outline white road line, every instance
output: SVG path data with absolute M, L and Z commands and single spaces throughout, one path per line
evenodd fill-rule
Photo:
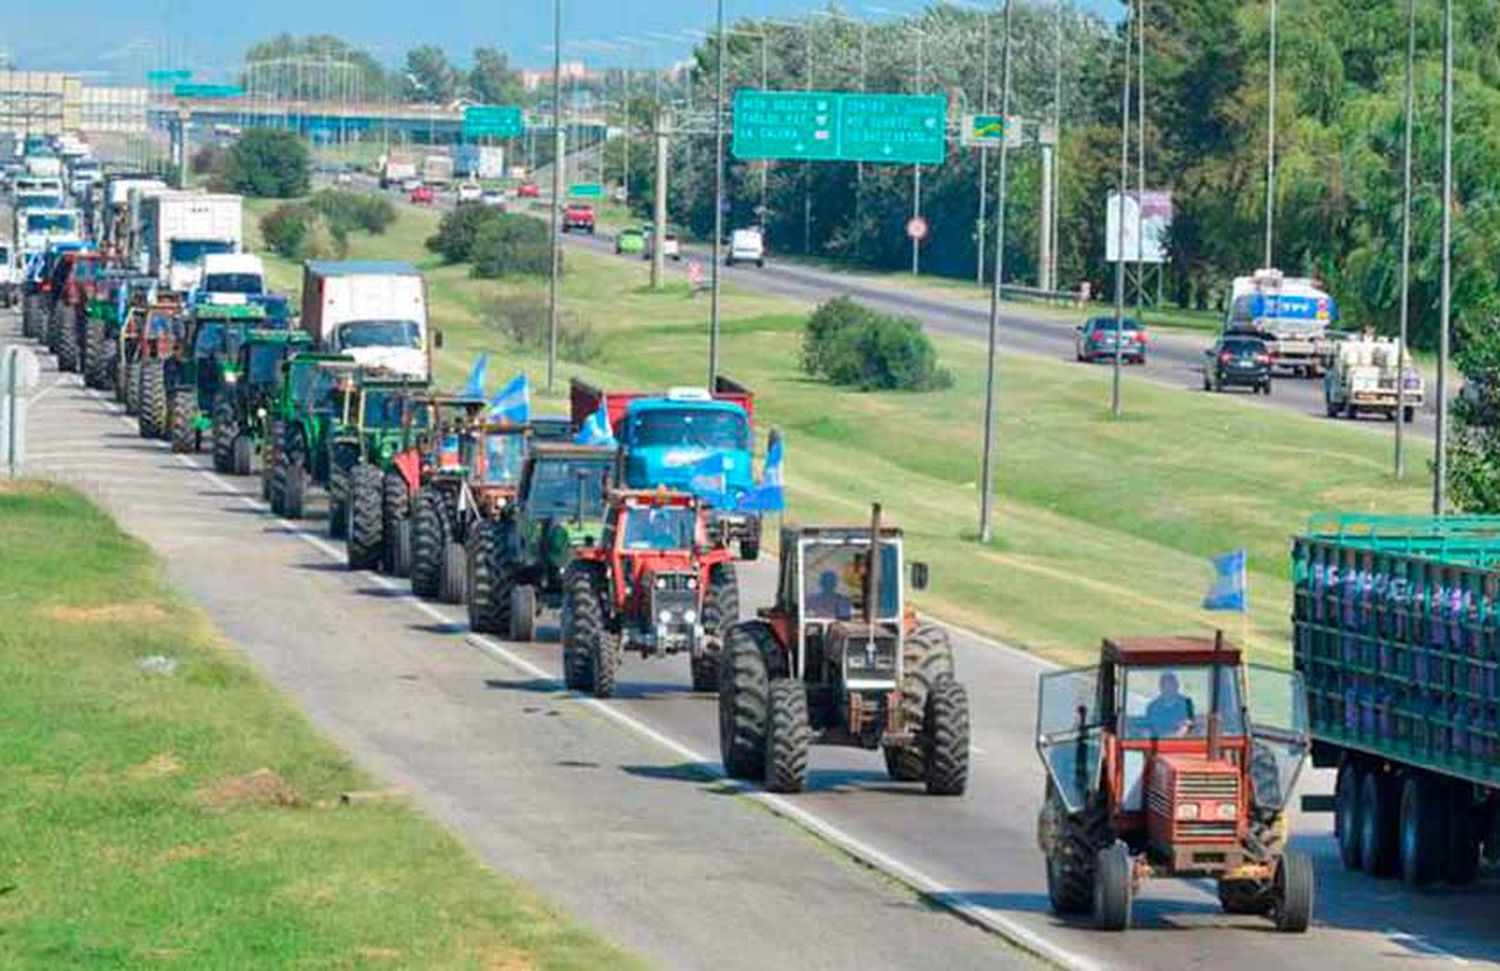
M 1392 929 L 1384 932 L 1383 936 L 1387 939 L 1405 949 L 1424 956 L 1444 959 L 1449 962 L 1466 966 L 1470 961 L 1459 956 L 1446 951 L 1423 937 L 1398 930 Z
M 780 816 L 808 830 L 863 863 L 903 883 L 933 903 L 975 925 L 991 931 L 1026 952 L 1063 967 L 1091 971 L 1105 966 L 1056 944 L 997 910 L 962 901 L 961 892 L 892 855 L 863 841 L 787 798 L 726 778 L 716 759 L 711 759 L 641 721 L 597 699 L 574 694 L 575 700 L 594 709 L 628 730 L 693 763 L 709 778 L 723 781 L 744 796 L 765 805 Z M 563 687 L 554 676 L 489 636 L 471 633 L 464 640 L 503 663 L 534 678 Z M 187 455 L 174 453 L 173 458 L 220 487 L 236 494 L 244 506 L 269 512 L 268 505 L 211 470 L 199 466 Z M 295 522 L 281 517 L 274 518 L 286 531 L 336 562 L 346 562 L 345 553 Z M 429 618 L 443 624 L 455 624 L 454 617 L 408 592 L 402 600 Z M 366 576 L 387 589 L 400 592 L 407 586 L 381 574 L 366 570 Z M 109 405 L 103 395 L 91 389 L 90 394 Z M 118 410 L 114 415 L 125 423 L 131 420 Z

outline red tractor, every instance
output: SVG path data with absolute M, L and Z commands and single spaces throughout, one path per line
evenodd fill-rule
M 718 655 L 725 631 L 738 620 L 739 602 L 733 552 L 709 540 L 708 509 L 693 495 L 663 490 L 620 490 L 610 493 L 600 543 L 575 550 L 564 582 L 562 633 L 564 679 L 568 689 L 589 691 L 597 697 L 610 697 L 615 689 L 621 656 L 627 649 L 648 657 L 689 653 L 694 690 L 711 691 L 717 687 Z
M 89 299 L 97 292 L 100 274 L 105 264 L 102 255 L 94 251 L 80 250 L 65 254 L 54 269 L 52 294 L 54 299 L 48 323 L 47 338 L 48 347 L 57 355 L 59 369 L 65 371 L 80 371 L 84 327 Z
M 169 299 L 156 301 L 132 311 L 122 332 L 122 361 L 127 362 L 127 411 L 133 410 L 137 416 L 140 437 L 150 439 L 165 439 L 168 434 L 168 397 L 164 364 L 174 355 L 177 342 L 176 316 L 182 311 L 180 302 Z
M 1226 913 L 1265 915 L 1283 932 L 1305 932 L 1314 907 L 1312 861 L 1287 847 L 1285 809 L 1309 747 L 1303 686 L 1296 672 L 1242 664 L 1241 651 L 1220 636 L 1105 640 L 1099 666 L 1041 675 L 1037 745 L 1049 777 L 1037 835 L 1046 860 L 1050 904 L 1057 914 L 1091 914 L 1101 930 L 1128 930 L 1135 893 L 1151 877 L 1213 879 Z M 1251 696 L 1266 710 L 1249 711 L 1244 700 Z

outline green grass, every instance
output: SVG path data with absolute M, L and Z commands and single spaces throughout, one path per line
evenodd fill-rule
M 1241 619 L 1197 609 L 1210 580 L 1207 557 L 1245 546 L 1251 563 L 1251 643 L 1262 660 L 1285 662 L 1289 654 L 1288 546 L 1311 513 L 1329 511 L 1420 512 L 1428 489 L 1420 475 L 1398 484 L 1389 475 L 1389 442 L 1369 429 L 1276 412 L 1127 377 L 1127 417 L 1117 422 L 1108 415 L 1108 370 L 1010 354 L 1001 363 L 996 541 L 986 548 L 976 542 L 983 389 L 983 346 L 957 338 L 935 338 L 942 362 L 956 377 L 952 389 L 931 394 L 864 394 L 832 388 L 797 370 L 798 336 L 809 306 L 729 288 L 724 294 L 723 371 L 756 389 L 758 427 L 780 426 L 787 435 L 788 486 L 795 520 L 860 521 L 876 498 L 909 533 L 912 554 L 933 564 L 934 583 L 919 604 L 943 617 L 1063 660 L 1085 657 L 1103 635 L 1207 629 L 1220 622 L 1238 637 Z M 573 373 L 611 384 L 656 387 L 704 380 L 709 299 L 689 297 L 683 284 L 656 295 L 647 289 L 647 269 L 637 261 L 569 251 L 564 306 L 603 335 L 603 357 L 586 365 L 560 364 L 558 390 Z M 545 281 L 502 283 L 469 279 L 466 267 L 444 267 L 427 260 L 433 315 L 448 337 L 438 373 L 456 384 L 479 349 L 491 350 L 495 381 L 523 367 L 539 382 L 544 372 L 537 355 L 508 347 L 482 324 L 488 301 L 545 293 Z M 412 243 L 430 232 L 436 216 L 406 208 L 386 238 L 355 240 L 355 256 L 418 254 Z
M 149 552 L 79 496 L 56 486 L 0 484 L 0 720 L 10 728 L 0 758 L 7 797 L 0 801 L 0 968 L 486 967 L 593 968 L 631 961 L 480 863 L 449 834 L 402 803 L 337 804 L 340 793 L 373 786 L 189 606 L 165 585 Z M 135 662 L 156 655 L 177 659 L 172 676 L 142 674 Z

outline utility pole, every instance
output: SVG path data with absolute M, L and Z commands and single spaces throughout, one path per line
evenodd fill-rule
M 558 333 L 560 312 L 559 291 L 562 253 L 561 228 L 561 206 L 565 141 L 563 126 L 561 69 L 562 59 L 562 0 L 553 0 L 554 12 L 554 63 L 553 96 L 554 148 L 551 211 L 551 229 L 552 255 L 549 291 L 549 321 L 546 384 L 548 394 L 554 393 Z
M 1040 169 L 1039 178 L 1040 202 L 1038 224 L 1038 286 L 1045 290 L 1054 289 L 1051 267 L 1055 258 L 1052 249 L 1053 239 L 1052 234 L 1055 151 L 1053 145 L 1044 140 L 1040 140 Z
M 1453 170 L 1453 19 L 1452 0 L 1444 0 L 1443 126 L 1442 221 L 1441 239 L 1442 252 L 1439 348 L 1436 379 L 1437 413 L 1435 444 L 1433 512 L 1438 516 L 1445 516 L 1448 466 L 1446 454 L 1448 415 L 1447 373 L 1450 349 L 1452 228 L 1452 212 L 1454 201 Z
M 920 218 L 921 212 L 922 177 L 922 166 L 916 163 L 913 167 L 913 192 L 912 215 L 913 220 Z M 923 68 L 923 51 L 925 32 L 922 28 L 916 28 L 917 33 L 916 52 L 916 69 L 913 82 L 913 94 L 919 94 L 921 85 L 921 76 Z M 910 241 L 911 249 L 911 266 L 913 276 L 918 275 L 920 271 L 920 252 L 921 240 L 912 234 Z
M 997 202 L 997 228 L 994 244 L 994 277 L 991 290 L 988 327 L 984 428 L 981 480 L 981 502 L 979 532 L 980 543 L 989 544 L 993 538 L 994 451 L 998 423 L 997 378 L 998 334 L 1004 272 L 1004 242 L 1005 238 L 1009 139 L 1005 137 L 1000 145 Z M 1011 87 L 1011 24 L 1012 0 L 1005 0 L 1003 23 L 1003 52 L 1001 112 L 1004 117 L 1009 115 Z
M 986 260 L 985 242 L 987 230 L 988 147 L 982 144 L 979 148 L 978 213 L 976 228 L 976 283 L 982 286 L 984 282 L 984 271 Z M 981 82 L 981 112 L 989 114 L 991 25 L 992 16 L 990 11 L 985 10 L 980 14 L 983 18 Z
M 1136 227 L 1136 291 L 1135 312 L 1137 323 L 1143 326 L 1143 313 L 1145 296 L 1143 217 L 1146 186 L 1145 179 L 1146 127 L 1145 70 L 1145 28 L 1146 0 L 1135 0 L 1136 12 L 1137 66 L 1137 155 L 1138 167 Z M 1117 333 L 1117 357 L 1124 335 L 1123 330 Z
M 1278 5 L 1277 0 L 1270 0 L 1270 16 L 1267 149 L 1266 222 L 1265 233 L 1264 267 L 1274 268 L 1273 256 L 1276 166 L 1276 131 L 1275 127 L 1277 86 L 1277 49 Z
M 708 389 L 712 390 L 716 385 L 719 361 L 719 344 L 721 317 L 721 292 L 720 281 L 722 258 L 724 202 L 724 153 L 725 73 L 726 40 L 724 18 L 724 0 L 717 0 L 716 89 L 715 113 L 714 234 L 712 249 L 711 288 L 711 316 Z M 665 228 L 663 224 L 657 228 L 658 239 L 653 240 L 653 249 L 663 249 L 661 242 Z
M 669 141 L 670 118 L 665 108 L 657 104 L 654 124 L 655 144 L 655 175 L 653 189 L 653 226 L 665 229 L 667 216 L 667 184 L 670 146 Z M 661 245 L 653 245 L 651 253 L 650 285 L 653 290 L 661 290 L 664 275 L 665 247 Z
M 629 209 L 630 148 L 632 137 L 632 120 L 630 102 L 630 70 L 626 68 L 623 74 L 624 102 L 624 128 L 623 161 L 622 196 L 624 205 Z
M 1055 0 L 1053 127 L 1054 150 L 1048 228 L 1050 261 L 1045 267 L 1047 278 L 1043 286 L 1048 289 L 1058 290 L 1058 273 L 1060 238 L 1059 229 L 1061 198 L 1060 189 L 1063 76 L 1062 67 L 1063 21 L 1063 0 Z
M 1407 51 L 1404 98 L 1403 158 L 1403 194 L 1401 262 L 1397 398 L 1398 408 L 1394 431 L 1394 476 L 1398 481 L 1405 477 L 1403 432 L 1406 410 L 1405 380 L 1407 365 L 1409 317 L 1412 183 L 1413 128 L 1414 112 L 1414 66 L 1416 33 L 1415 0 L 1407 0 Z
M 1122 415 L 1121 386 L 1121 371 L 1123 360 L 1123 337 L 1124 293 L 1126 285 L 1125 221 L 1129 166 L 1129 140 L 1131 109 L 1131 30 L 1135 11 L 1133 3 L 1128 11 L 1124 37 L 1123 64 L 1121 142 L 1117 205 L 1115 313 L 1114 317 L 1115 335 L 1111 390 L 1111 415 L 1117 419 Z

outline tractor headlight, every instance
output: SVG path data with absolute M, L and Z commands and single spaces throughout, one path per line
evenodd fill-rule
M 683 621 L 688 624 L 692 624 L 696 623 L 697 619 L 696 611 L 689 609 L 683 613 Z
M 664 610 L 659 611 L 658 620 L 661 624 L 667 624 L 671 622 L 672 618 L 672 614 L 670 610 Z
M 226 372 L 223 376 L 224 383 L 232 385 L 237 383 L 238 377 L 237 373 L 233 372 Z
M 256 410 L 257 417 L 263 419 L 267 417 L 267 410 L 263 407 L 258 407 Z
M 698 585 L 696 577 L 689 577 L 686 582 L 686 586 L 688 590 L 696 590 Z
M 1199 819 L 1200 812 L 1198 804 L 1194 803 L 1180 803 L 1176 809 L 1176 819 L 1190 821 Z
M 1216 813 L 1219 820 L 1224 821 L 1231 821 L 1237 818 L 1237 805 L 1232 802 L 1228 802 L 1218 804 Z
M 657 589 L 666 589 L 668 585 L 667 580 L 664 576 L 658 576 L 655 580 L 655 585 Z

